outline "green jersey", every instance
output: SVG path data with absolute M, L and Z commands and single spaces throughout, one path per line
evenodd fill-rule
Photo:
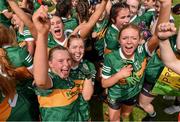
M 73 31 L 78 25 L 78 20 L 75 18 L 66 19 L 68 18 L 62 18 L 64 25 L 64 31 L 68 30 L 72 30 Z
M 7 11 L 8 11 L 8 4 L 6 0 L 0 0 L 0 23 L 1 23 L 7 27 L 8 27 L 12 24 L 11 23 L 9 19 L 5 17 L 3 13 Z
M 23 30 L 23 33 L 17 32 L 17 39 L 18 43 L 25 41 L 34 41 L 34 39 L 32 35 L 31 34 L 31 33 L 27 27 L 25 26 Z
M 113 51 L 113 52 L 106 55 L 105 55 L 103 68 L 102 71 L 102 76 L 104 79 L 108 79 L 110 77 L 114 74 L 115 74 L 125 66 L 129 64 L 131 64 L 133 67 L 132 75 L 126 78 L 121 80 L 112 86 L 108 88 L 108 97 L 115 100 L 119 99 L 124 100 L 130 99 L 131 98 L 137 95 L 141 90 L 143 83 L 143 78 L 144 78 L 143 74 L 145 69 L 146 63 L 146 58 L 148 55 L 146 50 L 145 49 L 145 45 L 139 45 L 134 54 L 134 59 L 132 60 L 127 60 L 123 54 L 121 50 L 121 49 Z
M 86 60 L 84 60 L 82 61 L 81 62 L 78 67 L 72 68 L 72 69 L 70 73 L 70 77 L 72 78 L 80 93 L 80 96 L 78 100 L 79 100 L 79 109 L 81 114 L 83 118 L 82 120 L 85 121 L 89 120 L 90 118 L 89 105 L 87 101 L 85 101 L 82 95 L 83 86 L 85 79 L 89 79 L 91 78 L 94 83 L 96 71 L 95 68 L 95 66 L 90 62 Z
M 113 24 L 110 26 L 109 26 L 107 30 L 104 38 L 105 48 L 105 54 L 106 54 L 112 51 L 113 50 L 115 50 L 119 48 L 119 44 L 118 40 L 119 36 L 119 31 L 117 27 Z
M 143 26 L 143 28 L 148 28 L 149 29 L 152 22 L 154 21 L 155 17 L 155 10 L 154 9 L 150 9 L 148 10 L 143 14 L 141 16 L 137 16 L 137 15 L 132 18 L 130 22 L 134 23 L 136 25 L 141 26 L 139 27 Z
M 159 57 L 158 53 L 160 52 L 156 52 L 150 59 L 148 62 L 145 72 L 145 82 L 147 82 L 153 85 L 155 84 L 161 73 L 164 67 L 164 64 Z M 175 53 L 177 51 L 176 48 L 176 36 L 174 36 L 170 38 L 170 42 L 171 46 Z
M 93 32 L 96 32 L 98 36 L 95 43 L 95 48 L 98 52 L 98 55 L 101 56 L 104 54 L 104 38 L 103 38 L 106 34 L 106 30 L 107 28 L 106 27 L 108 23 L 108 20 L 106 19 L 105 18 L 102 22 L 98 23 L 96 23 L 96 25 L 93 30 Z
M 0 121 L 37 121 L 33 115 L 35 114 L 34 111 L 34 110 L 31 106 L 31 105 L 27 99 L 26 101 L 26 99 L 23 95 L 19 94 L 20 93 L 15 94 L 13 99 L 11 99 L 8 97 L 6 97 L 0 93 Z
M 66 80 L 62 79 L 57 75 L 51 72 L 50 71 L 49 75 L 51 78 L 53 84 L 52 88 L 48 89 L 42 89 L 36 88 L 35 91 L 38 96 L 38 101 L 40 105 L 40 110 L 41 116 L 43 121 L 79 121 L 79 117 L 78 104 L 77 98 L 78 100 L 78 94 L 77 87 L 75 87 L 75 83 L 71 80 L 70 79 Z
M 8 58 L 12 65 L 13 66 L 16 68 L 19 67 L 24 66 L 28 68 L 31 68 L 33 63 L 32 56 L 30 55 L 25 47 L 23 48 L 22 48 L 18 46 L 13 47 L 15 46 L 4 46 L 3 48 L 6 50 Z
M 57 41 L 59 40 L 54 39 L 53 35 L 50 33 L 48 36 L 48 48 L 50 48 L 50 49 L 59 45 L 64 46 L 65 46 L 67 42 L 67 37 L 63 42 Z

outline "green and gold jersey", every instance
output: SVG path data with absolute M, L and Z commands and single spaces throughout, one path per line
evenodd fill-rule
M 80 93 L 79 95 L 80 95 L 78 100 L 79 102 L 79 108 L 81 115 L 83 121 L 86 121 L 90 119 L 89 105 L 87 101 L 85 101 L 82 95 L 83 86 L 85 79 L 92 79 L 92 80 L 94 83 L 96 71 L 95 68 L 94 64 L 93 64 L 90 62 L 86 60 L 82 60 L 79 65 L 78 67 L 72 68 L 71 72 L 70 73 L 70 77 L 72 78 Z
M 97 33 L 97 37 L 96 40 L 95 45 L 94 45 L 96 50 L 98 51 L 98 55 L 101 56 L 104 54 L 104 38 L 106 33 L 107 27 L 106 29 L 108 22 L 107 18 L 106 20 L 105 18 L 102 22 L 96 23 L 96 25 L 93 30 L 93 32 L 96 32 Z
M 115 50 L 119 48 L 119 44 L 118 40 L 119 36 L 119 30 L 118 29 L 115 25 L 111 24 L 113 25 L 109 26 L 107 30 L 104 38 L 105 48 L 104 52 L 105 54 L 109 53 L 113 50 Z
M 80 121 L 79 118 L 78 101 L 77 102 L 78 97 L 78 93 L 77 88 L 72 80 L 66 80 L 62 79 L 57 75 L 51 72 L 50 71 L 49 75 L 51 78 L 53 84 L 52 88 L 48 89 L 45 89 L 35 88 L 35 91 L 38 96 L 38 101 L 40 105 L 40 110 L 41 116 L 43 121 Z
M 133 66 L 133 70 L 132 75 L 126 78 L 121 80 L 112 86 L 108 88 L 108 97 L 115 100 L 117 99 L 126 100 L 131 98 L 137 95 L 141 90 L 143 83 L 144 76 L 144 72 L 146 65 L 146 58 L 148 55 L 146 50 L 145 49 L 145 45 L 140 45 L 136 50 L 134 55 L 134 59 L 132 60 L 127 60 L 123 54 L 121 50 L 121 49 L 113 51 L 112 53 L 105 55 L 104 63 L 102 73 L 102 77 L 105 79 L 107 79 L 112 76 L 112 75 L 117 73 L 120 69 L 129 64 L 130 64 Z
M 23 95 L 19 94 L 20 93 L 15 94 L 13 99 L 11 99 L 8 97 L 6 97 L 0 93 L 0 121 L 37 121 L 37 119 L 35 119 L 34 115 L 34 113 L 35 115 L 34 110 L 31 106 L 31 105 L 27 99 L 26 101 L 26 99 Z
M 7 27 L 8 27 L 12 24 L 11 23 L 9 19 L 5 17 L 3 13 L 7 11 L 8 11 L 8 4 L 6 0 L 0 0 L 0 23 L 1 23 Z
M 12 66 L 16 68 L 19 67 L 24 66 L 28 68 L 31 68 L 33 63 L 32 56 L 30 55 L 25 47 L 22 48 L 18 46 L 5 46 L 3 47 L 7 53 L 8 58 Z
M 145 70 L 145 82 L 149 82 L 147 83 L 154 85 L 159 77 L 161 73 L 164 68 L 164 65 L 160 58 L 158 53 L 161 53 L 157 51 L 150 59 L 148 62 L 147 66 Z M 173 50 L 175 52 L 177 51 L 176 46 L 176 36 L 174 36 L 170 38 L 170 43 Z

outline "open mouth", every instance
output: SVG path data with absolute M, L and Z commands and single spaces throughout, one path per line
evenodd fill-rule
M 61 29 L 55 29 L 54 32 L 56 35 L 60 35 L 61 33 Z
M 132 53 L 134 50 L 133 46 L 125 46 L 125 52 L 130 53 Z

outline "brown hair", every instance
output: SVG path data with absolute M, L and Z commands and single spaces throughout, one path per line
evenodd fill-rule
M 128 24 L 123 26 L 120 31 L 119 35 L 119 39 L 120 38 L 122 31 L 128 28 L 132 28 L 138 31 L 139 39 L 141 36 L 140 28 L 136 25 L 131 23 Z
M 16 85 L 15 78 L 15 72 L 14 70 L 9 63 L 7 59 L 6 52 L 5 53 L 4 49 L 0 48 L 0 87 L 4 95 L 5 93 L 5 96 L 10 96 L 12 98 L 14 96 L 15 90 L 15 83 Z
M 78 35 L 71 35 L 68 37 L 67 44 L 68 49 L 70 45 L 70 44 L 72 41 L 72 40 L 76 39 L 80 39 L 84 40 Z M 83 40 L 84 46 L 85 44 Z
M 13 45 L 17 44 L 16 41 L 16 36 L 15 32 L 12 28 L 8 28 L 6 27 L 2 24 L 0 24 L 0 47 L 4 46 L 5 45 L 10 45 L 8 44 Z
M 53 56 L 53 53 L 57 50 L 63 50 L 68 52 L 67 48 L 64 47 L 60 45 L 59 45 L 55 47 L 50 49 L 49 53 L 48 60 L 52 60 Z

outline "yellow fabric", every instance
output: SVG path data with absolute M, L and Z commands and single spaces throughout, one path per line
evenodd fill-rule
M 9 117 L 11 113 L 11 111 L 12 109 L 8 103 L 8 99 L 10 98 L 6 97 L 2 102 L 1 104 L 0 102 L 0 121 L 6 121 Z
M 82 93 L 83 88 L 84 80 L 74 80 L 75 84 L 77 87 L 79 92 Z
M 159 78 L 158 77 L 158 81 L 162 82 L 176 89 L 180 89 L 180 75 L 177 74 L 170 69 L 166 67 L 165 66 Z
M 54 89 L 52 93 L 50 95 L 46 96 L 38 96 L 38 100 L 40 105 L 40 107 L 59 107 L 68 105 L 75 101 L 78 97 L 78 93 L 80 92 L 77 91 L 77 87 L 72 88 L 74 89 Z

